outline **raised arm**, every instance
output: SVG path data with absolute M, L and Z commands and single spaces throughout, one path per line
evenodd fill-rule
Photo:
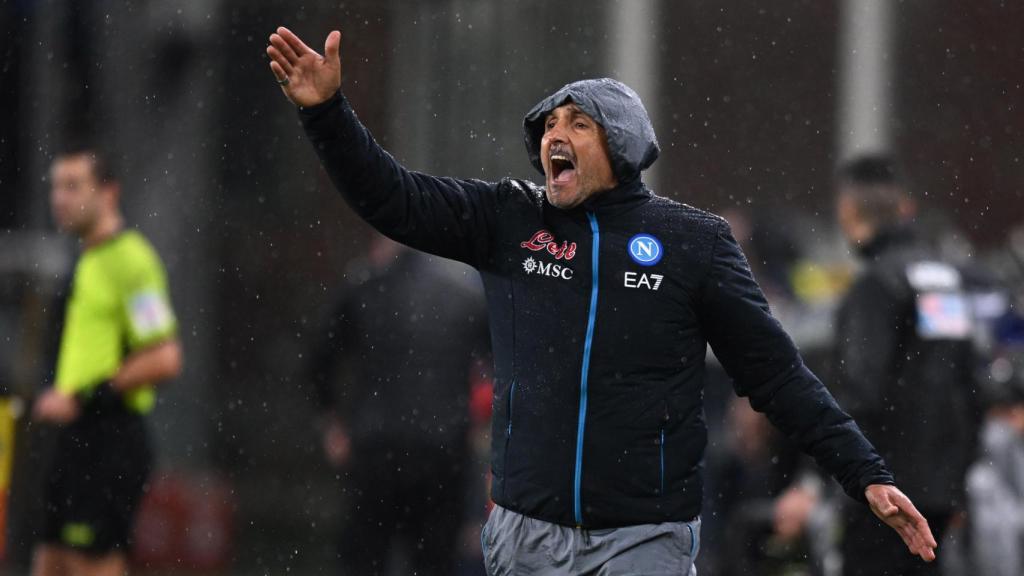
M 340 91 L 341 71 L 339 50 L 340 32 L 334 31 L 328 35 L 322 56 L 308 46 L 288 29 L 281 27 L 271 37 L 267 52 L 271 59 L 270 67 L 284 94 L 299 107 L 300 118 L 331 180 L 350 205 L 359 215 L 385 235 L 418 249 L 478 266 L 482 263 L 489 251 L 494 226 L 498 189 L 497 185 L 480 181 L 435 177 L 407 170 L 377 144 L 359 120 Z

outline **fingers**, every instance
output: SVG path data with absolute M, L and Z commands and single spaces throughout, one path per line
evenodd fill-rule
M 921 558 L 923 560 L 927 562 L 931 562 L 935 560 L 936 556 L 933 548 L 926 548 L 918 554 Z
M 295 34 L 285 27 L 277 27 L 277 34 L 284 39 L 297 55 L 300 56 L 308 53 L 312 53 L 316 54 L 317 53 L 301 41 Z
M 926 561 L 932 561 L 935 557 L 934 550 L 937 544 L 924 517 L 914 518 L 909 514 L 905 513 L 898 518 L 894 520 L 893 526 L 904 541 L 911 553 L 919 556 Z
M 926 520 L 916 508 L 909 498 L 895 487 L 887 486 L 883 488 L 870 488 L 868 498 L 873 510 L 884 522 L 897 531 L 912 554 L 918 555 L 924 560 L 929 562 L 935 559 L 935 549 L 937 545 Z
M 897 505 L 906 513 L 908 519 L 915 529 L 922 537 L 926 545 L 933 547 L 938 546 L 927 522 L 927 521 L 910 500 L 902 492 L 898 492 L 894 497 Z
M 340 61 L 340 43 L 341 35 L 339 31 L 335 30 L 330 32 L 325 42 L 325 58 L 331 62 L 336 62 Z
M 291 75 L 293 68 L 292 64 L 275 46 L 267 46 L 267 55 L 272 59 L 272 63 L 276 63 L 283 71 L 287 75 Z M 279 81 L 284 78 L 278 77 Z
M 281 36 L 275 33 L 270 35 L 269 39 L 272 47 L 286 59 L 288 63 L 293 65 L 297 63 L 299 59 L 299 55 L 294 50 Z
M 885 490 L 872 493 L 869 502 L 876 514 L 884 520 L 891 517 L 899 512 L 899 507 L 893 502 L 892 495 L 889 490 Z
M 914 521 L 915 529 L 921 536 L 924 544 L 932 548 L 937 547 L 937 543 L 931 531 L 926 519 L 925 519 L 919 515 L 918 519 Z
M 277 60 L 272 60 L 270 63 L 270 67 L 276 79 L 280 82 L 285 80 L 288 76 L 283 68 Z
M 918 533 L 914 532 L 912 528 L 908 525 L 901 525 L 893 527 L 903 540 L 903 542 L 913 555 L 924 558 L 925 550 L 929 548 L 925 545 Z

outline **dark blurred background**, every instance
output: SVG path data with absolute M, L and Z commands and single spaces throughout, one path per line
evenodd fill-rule
M 95 138 L 114 151 L 122 176 L 126 217 L 152 240 L 166 262 L 187 360 L 184 376 L 164 389 L 153 419 L 164 474 L 175 477 L 176 491 L 198 490 L 199 509 L 223 508 L 210 523 L 223 539 L 219 569 L 245 573 L 330 572 L 339 490 L 320 453 L 309 384 L 303 377 L 310 341 L 342 280 L 345 264 L 366 249 L 369 228 L 354 217 L 328 184 L 290 106 L 273 81 L 264 51 L 269 33 L 283 23 L 320 50 L 330 29 L 342 29 L 343 90 L 378 140 L 411 168 L 437 174 L 494 179 L 509 175 L 540 179 L 526 160 L 521 137 L 521 115 L 544 95 L 577 78 L 612 75 L 634 86 L 648 106 L 663 151 L 647 180 L 657 193 L 747 222 L 754 265 L 782 318 L 811 359 L 828 347 L 828 307 L 851 262 L 833 224 L 831 178 L 836 162 L 859 150 L 892 149 L 903 160 L 926 219 L 934 220 L 950 249 L 977 256 L 1000 253 L 1014 227 L 1024 224 L 1024 35 L 1024 6 L 1017 2 L 936 0 L 891 2 L 617 1 L 566 2 L 465 0 L 292 2 L 220 0 L 198 2 L 1 0 L 0 7 L 0 385 L 11 395 L 28 397 L 52 375 L 49 326 L 59 312 L 51 302 L 75 255 L 73 243 L 56 236 L 48 215 L 46 169 L 55 150 L 72 139 Z M 29 543 L 32 501 L 16 488 L 32 484 L 31 430 L 19 419 L 7 556 L 10 566 L 24 566 Z M 822 314 L 785 314 L 795 306 Z

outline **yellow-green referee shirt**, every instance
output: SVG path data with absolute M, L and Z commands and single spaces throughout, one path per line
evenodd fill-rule
M 86 392 L 114 376 L 118 371 L 124 358 L 133 352 L 171 338 L 176 334 L 177 323 L 170 303 L 164 267 L 153 247 L 139 232 L 129 230 L 85 251 L 76 265 L 70 297 L 68 301 L 57 366 L 56 385 L 59 390 L 72 394 Z M 126 394 L 126 404 L 137 412 L 145 413 L 151 410 L 156 399 L 152 385 L 143 385 Z

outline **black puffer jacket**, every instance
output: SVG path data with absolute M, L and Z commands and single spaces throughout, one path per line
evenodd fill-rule
M 469 263 L 481 271 L 487 296 L 496 369 L 492 461 L 494 502 L 528 516 L 562 524 L 595 528 L 691 519 L 701 511 L 702 461 L 706 440 L 702 401 L 705 354 L 709 342 L 734 380 L 736 390 L 798 442 L 855 497 L 863 500 L 863 488 L 869 483 L 892 483 L 881 459 L 819 381 L 804 366 L 792 342 L 775 321 L 728 226 L 721 218 L 652 194 L 640 181 L 640 172 L 658 156 L 653 131 L 636 94 L 616 81 L 602 80 L 571 84 L 530 112 L 525 123 L 528 151 L 537 164 L 540 122 L 551 108 L 571 100 L 605 127 L 619 186 L 567 211 L 549 205 L 542 189 L 528 182 L 507 179 L 497 183 L 436 177 L 407 171 L 376 144 L 341 95 L 299 114 L 331 179 L 355 211 L 388 236 L 423 250 Z

